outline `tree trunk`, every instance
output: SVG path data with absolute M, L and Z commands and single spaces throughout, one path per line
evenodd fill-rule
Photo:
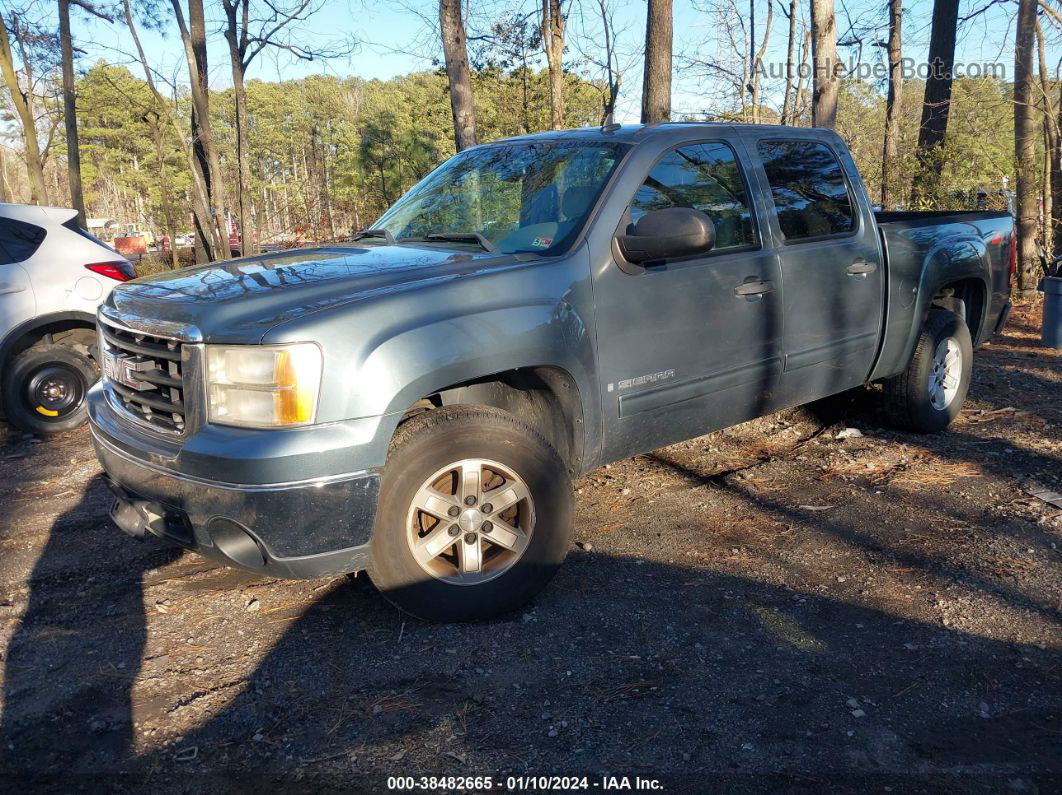
M 210 216 L 207 220 L 212 227 L 212 231 L 200 230 L 205 243 L 212 243 L 208 257 L 215 260 L 219 255 L 226 259 L 232 257 L 226 225 L 222 223 L 226 209 L 224 182 L 209 113 L 208 73 L 205 20 L 202 0 L 188 0 L 189 13 L 187 27 L 179 0 L 171 0 L 177 20 L 186 58 L 191 88 L 193 136 L 201 148 L 202 156 L 206 163 L 205 169 L 201 165 L 208 194 Z
M 247 97 L 242 64 L 238 70 L 234 62 L 233 71 L 237 132 L 237 160 L 239 178 L 238 193 L 238 209 L 240 221 L 241 249 L 241 256 L 249 256 L 257 253 L 257 242 L 249 232 L 254 226 L 252 201 L 250 195 L 250 161 L 249 122 L 247 108 Z
M 131 11 L 130 0 L 123 0 L 122 8 L 125 21 L 144 72 L 146 82 L 156 101 L 158 112 L 167 118 L 181 144 L 191 176 L 191 192 L 193 219 L 204 240 L 208 242 L 214 251 L 219 250 L 218 231 L 212 220 L 208 188 L 204 175 L 192 143 L 187 141 L 183 130 L 172 106 L 158 90 L 153 71 L 142 46 Z
M 601 126 L 612 124 L 614 120 L 614 113 L 622 77 L 615 65 L 614 39 L 612 21 L 609 15 L 606 0 L 598 0 L 598 6 L 601 17 L 604 40 L 607 90 L 602 92 L 602 107 Z
M 170 243 L 170 252 L 171 267 L 175 269 L 179 268 L 179 259 L 177 254 L 176 237 L 176 222 L 174 210 L 174 200 L 171 183 L 166 168 L 164 138 L 160 120 L 156 113 L 155 121 L 149 124 L 152 141 L 154 146 L 159 177 L 159 186 L 163 218 L 166 230 Z
M 760 115 L 760 109 L 761 65 L 766 51 L 773 23 L 773 3 L 769 3 L 762 43 L 759 49 L 752 54 L 752 85 L 751 98 L 753 122 L 758 124 L 761 120 Z
M 72 207 L 78 212 L 78 223 L 83 228 L 87 227 L 82 185 L 77 120 L 72 38 L 70 24 L 70 0 L 59 0 L 58 4 L 59 18 L 65 129 L 67 148 L 67 168 Z
M 25 147 L 24 158 L 30 186 L 31 202 L 37 204 L 46 204 L 48 200 L 47 191 L 36 127 L 31 93 L 32 89 L 32 74 L 28 63 L 24 65 L 27 75 L 27 92 L 22 91 L 14 64 L 14 58 L 5 20 L 0 13 L 0 70 L 11 95 L 12 103 L 19 118 Z
M 789 125 L 793 123 L 795 97 L 793 96 L 794 88 L 795 63 L 797 28 L 797 16 L 799 8 L 799 0 L 790 0 L 789 13 L 789 26 L 786 65 L 786 79 L 783 106 L 780 122 L 783 125 Z
M 1050 155 L 1053 165 L 1051 177 L 1052 212 L 1052 226 L 1055 231 L 1054 240 L 1054 255 L 1062 257 L 1062 84 L 1059 88 L 1057 104 L 1055 149 Z
M 792 124 L 797 127 L 807 107 L 807 85 L 810 78 L 809 61 L 809 55 L 811 48 L 811 39 L 812 35 L 810 27 L 805 33 L 801 51 L 801 69 L 797 76 L 797 88 L 794 103 Z M 809 75 L 807 78 L 800 75 Z
M 888 60 L 889 75 L 881 176 L 881 202 L 884 209 L 889 209 L 892 203 L 891 184 L 891 166 L 897 157 L 897 144 L 899 136 L 899 121 L 903 84 L 902 63 L 902 0 L 889 0 L 889 19 Z
M 835 128 L 840 78 L 840 65 L 837 58 L 836 42 L 837 38 L 834 0 L 812 0 L 811 12 L 813 75 L 812 127 Z
M 257 242 L 252 231 L 256 225 L 252 218 L 252 203 L 250 195 L 250 159 L 249 126 L 245 80 L 247 64 L 245 54 L 250 11 L 249 2 L 223 2 L 226 18 L 226 26 L 224 34 L 229 47 L 235 104 L 237 170 L 238 174 L 237 203 L 242 256 L 257 254 Z M 237 11 L 242 13 L 242 20 L 237 17 Z
M 563 87 L 564 83 L 563 64 L 563 54 L 565 43 L 565 20 L 561 6 L 561 0 L 542 0 L 542 15 L 541 36 L 547 60 L 550 88 L 551 128 L 560 130 L 564 125 L 564 104 Z
M 671 92 L 673 29 L 672 0 L 649 0 L 648 5 L 641 119 L 642 124 L 669 121 L 671 112 Z
M 0 203 L 6 203 L 10 201 L 7 180 L 6 157 L 4 148 L 0 145 Z
M 1036 247 L 1037 225 L 1037 182 L 1036 137 L 1033 100 L 1034 90 L 1034 55 L 1037 0 L 1019 0 L 1015 44 L 1014 118 L 1017 184 L 1018 284 L 1020 290 L 1027 293 L 1033 290 L 1037 283 L 1037 258 Z
M 950 110 L 958 16 L 958 0 L 934 0 L 934 7 L 928 56 L 930 69 L 926 80 L 917 151 L 919 166 L 912 188 L 912 201 L 917 202 L 927 194 L 929 186 L 944 165 L 934 157 L 945 140 Z
M 448 78 L 455 135 L 456 150 L 460 151 L 476 145 L 476 124 L 465 30 L 461 10 L 461 0 L 439 0 L 439 11 L 446 72 Z
M 1059 161 L 1053 158 L 1058 149 L 1058 140 L 1060 132 L 1049 74 L 1043 30 L 1038 20 L 1035 27 L 1038 56 L 1040 88 L 1042 103 L 1042 124 L 1044 140 L 1043 177 L 1041 185 L 1043 225 L 1042 245 L 1045 252 L 1053 252 L 1058 231 L 1053 225 L 1052 220 L 1055 214 L 1052 187 L 1055 172 L 1059 170 Z

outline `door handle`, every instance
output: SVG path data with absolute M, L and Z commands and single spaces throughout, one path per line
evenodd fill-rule
M 0 295 L 21 292 L 26 290 L 25 285 L 8 283 L 6 282 L 0 282 Z
M 734 288 L 734 294 L 737 296 L 744 296 L 749 302 L 761 300 L 763 295 L 774 291 L 774 286 L 772 281 L 747 281 Z
M 847 267 L 846 272 L 849 275 L 864 279 L 871 273 L 877 271 L 877 263 L 871 262 L 864 260 L 857 260 Z

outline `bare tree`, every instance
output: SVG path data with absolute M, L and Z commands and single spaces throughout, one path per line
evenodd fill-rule
M 1062 81 L 1058 81 L 1056 76 L 1056 81 L 1059 85 L 1056 106 L 1057 111 L 1055 125 L 1056 132 L 1055 143 L 1055 149 L 1049 154 L 1054 165 L 1051 175 L 1052 214 L 1051 221 L 1054 232 L 1054 254 L 1062 257 Z
M 930 69 L 926 80 L 917 150 L 919 165 L 912 187 L 912 201 L 917 202 L 925 195 L 929 184 L 941 166 L 936 156 L 946 137 L 951 100 L 958 18 L 958 0 L 934 0 L 934 6 L 928 57 Z
M 793 114 L 796 68 L 795 58 L 797 45 L 799 0 L 790 0 L 787 17 L 789 24 L 787 43 L 786 70 L 786 78 L 782 111 L 780 121 L 784 125 L 793 124 Z
M 205 236 L 204 247 L 210 252 L 221 251 L 221 231 L 214 222 L 211 208 L 209 191 L 201 162 L 195 151 L 194 142 L 189 140 L 183 129 L 173 106 L 159 91 L 154 72 L 141 43 L 129 0 L 123 0 L 123 15 L 145 75 L 145 80 L 155 98 L 157 111 L 166 118 L 173 128 L 177 138 L 180 142 L 191 174 L 191 187 L 192 209 L 197 227 Z
M 809 83 L 813 83 L 813 77 L 810 72 L 812 41 L 812 32 L 809 25 L 805 31 L 801 51 L 800 70 L 798 74 L 797 86 L 790 124 L 799 125 L 801 119 L 803 119 L 808 109 L 809 96 L 813 91 L 809 92 Z
M 299 59 L 308 60 L 337 56 L 341 51 L 320 47 L 312 48 L 299 44 L 283 36 L 296 24 L 306 19 L 321 8 L 321 4 L 312 0 L 292 0 L 286 4 L 273 0 L 263 0 L 262 8 L 252 13 L 253 0 L 222 0 L 225 17 L 223 32 L 229 48 L 235 103 L 237 172 L 239 178 L 237 203 L 242 237 L 241 255 L 256 254 L 257 244 L 252 231 L 256 226 L 250 192 L 250 127 L 247 108 L 246 74 L 254 59 L 267 47 L 282 49 Z
M 695 0 L 693 8 L 709 16 L 707 24 L 715 30 L 716 52 L 705 54 L 699 47 L 680 55 L 681 71 L 696 75 L 703 88 L 701 96 L 713 110 L 721 110 L 724 118 L 734 118 L 734 106 L 740 108 L 738 116 L 742 122 L 750 122 L 754 114 L 749 104 L 753 94 L 753 72 L 755 68 L 756 50 L 749 15 L 740 0 Z
M 73 56 L 73 44 L 70 21 L 70 6 L 74 5 L 108 22 L 112 21 L 110 17 L 100 11 L 91 3 L 86 0 L 58 0 L 58 5 L 64 110 L 64 119 L 67 148 L 67 168 L 72 207 L 78 211 L 78 222 L 84 228 L 86 224 L 86 218 L 81 176 L 80 155 L 76 109 L 76 98 Z
M 461 0 L 439 0 L 439 13 L 441 34 L 446 70 L 449 84 L 457 152 L 476 145 L 476 123 L 467 50 L 466 34 L 461 7 Z
M 768 12 L 761 44 L 759 48 L 755 49 L 755 32 L 753 27 L 750 33 L 750 39 L 751 61 L 750 65 L 751 79 L 749 89 L 753 124 L 761 121 L 760 115 L 761 103 L 761 80 L 763 59 L 767 48 L 773 23 L 773 3 L 768 1 Z M 755 0 L 749 0 L 753 8 Z
M 210 117 L 205 17 L 203 9 L 203 0 L 188 0 L 188 19 L 186 23 L 180 0 L 171 0 L 186 58 L 191 93 L 193 138 L 198 149 L 197 168 L 202 172 L 213 214 L 209 220 L 212 226 L 224 226 L 224 214 L 227 208 L 225 187 L 220 165 L 220 160 Z M 206 250 L 206 259 L 231 258 L 230 242 L 226 229 L 220 229 L 216 236 L 199 228 L 200 241 Z M 207 246 L 212 240 L 216 243 L 216 247 Z
M 588 0 L 575 4 L 573 10 L 578 24 L 571 39 L 581 61 L 592 68 L 589 72 L 590 82 L 600 90 L 602 107 L 600 124 L 612 124 L 624 77 L 628 70 L 642 60 L 641 46 L 631 53 L 620 47 L 620 39 L 628 33 L 627 27 L 616 27 L 616 0 Z
M 673 31 L 672 0 L 649 0 L 648 4 L 641 118 L 642 123 L 669 121 L 671 112 L 671 86 Z
M 887 209 L 892 202 L 891 189 L 891 166 L 897 157 L 897 144 L 899 136 L 899 120 L 903 86 L 902 61 L 902 0 L 889 0 L 888 8 L 889 22 L 889 36 L 887 46 L 888 72 L 888 87 L 882 160 L 881 183 L 881 204 Z
M 564 88 L 563 55 L 565 46 L 566 18 L 562 0 L 542 0 L 541 19 L 541 36 L 549 73 L 550 93 L 551 127 L 558 130 L 564 126 L 565 105 L 563 92 Z
M 1045 213 L 1045 225 L 1049 225 L 1053 232 L 1054 255 L 1062 256 L 1062 74 L 1062 64 L 1056 66 L 1055 83 L 1057 91 L 1054 114 L 1054 149 L 1049 151 L 1047 158 L 1050 163 L 1050 213 Z M 1062 27 L 1062 13 L 1051 6 L 1047 0 L 1040 0 L 1040 9 L 1057 27 Z M 1049 100 L 1044 103 L 1050 105 Z
M 27 37 L 32 35 L 25 27 L 19 14 L 14 12 L 6 20 L 0 12 L 0 67 L 16 113 L 18 117 L 24 144 L 24 159 L 30 184 L 31 202 L 38 204 L 49 202 L 44 173 L 44 161 L 38 135 L 35 106 L 33 64 L 28 52 Z M 11 33 L 19 49 L 22 66 L 20 71 L 16 66 L 11 40 L 9 36 L 9 24 Z M 25 83 L 25 90 L 20 82 L 19 70 Z
M 813 74 L 812 126 L 835 128 L 840 79 L 840 65 L 837 55 L 837 35 L 834 0 L 812 0 L 811 11 L 811 23 Z
M 1042 244 L 1045 251 L 1053 251 L 1055 231 L 1052 221 L 1054 214 L 1052 185 L 1055 172 L 1059 171 L 1059 162 L 1056 158 L 1059 147 L 1059 132 L 1057 111 L 1048 70 L 1044 32 L 1038 20 L 1035 27 L 1039 72 L 1039 104 L 1042 115 L 1042 125 L 1044 141 L 1043 176 L 1041 185 L 1042 211 L 1044 222 L 1042 228 Z
M 1015 154 L 1017 174 L 1018 285 L 1021 291 L 1031 291 L 1036 285 L 1037 196 L 1035 110 L 1033 103 L 1034 87 L 1034 55 L 1037 0 L 1019 0 L 1015 44 L 1014 124 L 1015 134 Z

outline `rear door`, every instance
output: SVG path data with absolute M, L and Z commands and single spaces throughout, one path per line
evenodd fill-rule
M 631 268 L 614 258 L 594 276 L 601 390 L 606 421 L 606 458 L 613 459 L 685 439 L 768 412 L 780 369 L 781 316 L 775 255 L 762 244 L 760 214 L 739 150 L 725 140 L 706 140 L 679 144 L 639 168 L 638 183 L 629 186 L 622 228 L 651 211 L 673 207 L 690 207 L 706 213 L 716 225 L 717 243 L 706 253 Z
M 28 259 L 36 250 L 44 236 L 43 230 L 33 225 L 7 218 L 0 218 L 0 339 L 21 322 L 34 317 L 36 310 L 36 300 L 29 275 L 20 263 Z
M 875 223 L 854 163 L 840 140 L 816 130 L 813 137 L 780 131 L 753 134 L 750 147 L 759 163 L 757 173 L 769 202 L 769 222 L 784 286 L 783 328 L 783 370 L 778 391 L 785 405 L 797 405 L 860 385 L 869 376 L 881 335 L 884 275 Z

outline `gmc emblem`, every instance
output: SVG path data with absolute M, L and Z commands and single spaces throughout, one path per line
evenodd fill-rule
M 138 379 L 136 373 L 155 369 L 156 365 L 152 360 L 142 357 L 129 354 L 118 354 L 104 350 L 102 358 L 102 368 L 104 376 L 131 389 L 142 391 L 155 388 L 154 384 Z

